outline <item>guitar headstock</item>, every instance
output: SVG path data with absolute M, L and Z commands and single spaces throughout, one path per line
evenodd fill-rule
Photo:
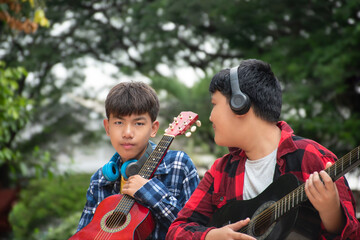
M 178 116 L 174 118 L 174 120 L 164 132 L 168 135 L 176 136 L 185 134 L 186 130 L 187 131 L 195 122 L 199 128 L 201 125 L 200 121 L 198 119 L 198 114 L 194 113 L 190 111 L 183 111 L 185 112 L 181 112 Z M 194 125 L 191 130 L 193 131 L 191 132 L 195 131 L 196 127 Z

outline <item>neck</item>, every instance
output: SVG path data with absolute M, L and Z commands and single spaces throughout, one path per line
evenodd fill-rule
M 256 160 L 264 157 L 268 155 L 274 151 L 278 146 L 281 136 L 281 131 L 275 124 L 266 122 L 260 120 L 260 122 L 252 128 L 251 136 L 252 136 L 246 145 L 243 149 L 250 160 Z

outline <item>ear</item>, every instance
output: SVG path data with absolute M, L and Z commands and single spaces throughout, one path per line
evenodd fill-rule
M 153 137 L 155 137 L 159 128 L 159 121 L 155 120 L 152 124 L 152 131 L 150 136 Z
M 107 136 L 109 136 L 109 120 L 108 119 L 104 119 L 103 122 L 104 126 Z

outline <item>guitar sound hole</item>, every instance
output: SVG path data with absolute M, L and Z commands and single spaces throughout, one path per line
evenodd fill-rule
M 120 212 L 114 212 L 107 218 L 105 223 L 106 227 L 111 228 L 117 228 L 123 225 L 126 221 L 127 216 L 124 213 Z
M 272 218 L 272 215 L 267 215 L 269 216 L 262 216 L 260 220 L 261 221 L 256 221 L 256 223 L 254 227 L 253 232 L 255 236 L 261 236 L 266 233 L 266 232 L 271 226 L 274 222 Z

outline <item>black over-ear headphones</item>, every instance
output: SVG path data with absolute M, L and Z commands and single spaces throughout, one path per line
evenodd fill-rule
M 120 170 L 121 174 L 124 178 L 126 180 L 131 176 L 135 175 L 139 172 L 141 168 L 152 152 L 153 151 L 152 147 L 150 143 L 149 142 L 146 150 L 145 153 L 141 156 L 139 160 L 133 159 L 127 161 L 123 163 Z M 105 178 L 109 181 L 116 181 L 119 177 L 119 170 L 116 161 L 119 155 L 115 154 L 110 160 L 110 161 L 103 166 L 102 171 L 103 174 Z
M 238 67 L 234 67 L 230 69 L 230 80 L 232 95 L 231 94 L 230 106 L 233 112 L 239 115 L 243 115 L 243 114 L 247 113 L 250 108 L 251 104 L 251 102 L 248 96 L 242 92 L 239 85 L 238 72 Z

